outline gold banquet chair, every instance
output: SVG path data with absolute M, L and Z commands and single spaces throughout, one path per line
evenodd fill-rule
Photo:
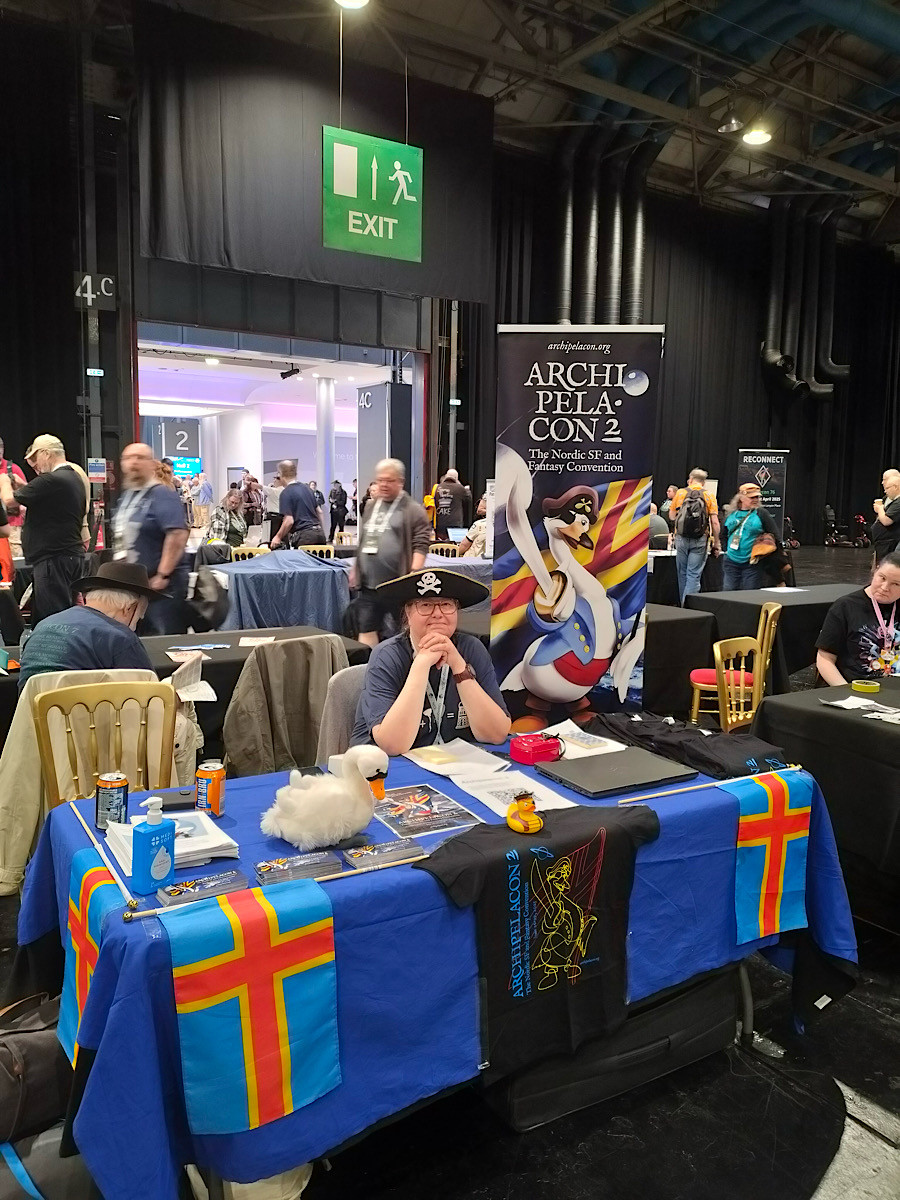
M 232 551 L 232 561 L 245 561 L 257 556 L 270 553 L 270 548 L 266 546 L 260 547 L 243 546 L 234 547 Z
M 764 691 L 765 672 L 762 668 L 762 652 L 758 640 L 750 636 L 717 641 L 713 646 L 719 708 L 719 720 L 722 730 L 727 733 L 751 723 Z
M 169 683 L 131 682 L 83 684 L 41 693 L 33 700 L 33 714 L 48 807 L 53 808 L 62 803 L 59 781 L 59 769 L 51 726 L 51 713 L 60 715 L 64 726 L 67 761 L 76 790 L 76 800 L 94 795 L 99 774 L 111 770 L 121 770 L 128 776 L 129 786 L 134 790 L 162 789 L 170 786 L 175 737 L 176 693 Z M 148 733 L 151 705 L 156 701 L 161 701 L 160 754 L 156 778 L 150 776 Z M 133 756 L 124 741 L 131 742 L 135 718 L 138 722 L 137 738 Z M 137 710 L 127 709 L 128 704 L 137 705 Z M 74 715 L 79 708 L 84 710 L 79 717 Z M 109 706 L 110 712 L 103 712 L 104 706 Z
M 334 549 L 333 545 L 301 545 L 296 548 L 302 550 L 321 558 L 326 559 L 334 557 Z
M 340 531 L 335 534 L 334 543 L 336 545 L 353 545 L 354 543 L 352 534 L 345 532 L 340 532 Z
M 453 543 L 434 543 L 429 546 L 429 553 L 451 558 L 458 557 L 458 546 Z
M 691 723 L 697 723 L 700 712 L 716 715 L 720 713 L 718 690 L 715 667 L 694 669 L 690 674 L 692 692 Z M 782 605 L 776 602 L 768 602 L 760 609 L 756 639 L 760 652 L 759 660 L 764 666 L 762 673 L 762 696 L 765 691 L 765 682 L 768 674 L 773 646 L 782 609 Z M 702 703 L 705 696 L 714 702 L 704 707 Z M 752 685 L 752 679 L 748 679 L 747 683 Z

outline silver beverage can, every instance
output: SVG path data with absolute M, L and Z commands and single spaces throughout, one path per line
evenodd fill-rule
M 125 823 L 127 818 L 128 784 L 126 775 L 118 771 L 102 773 L 98 778 L 96 793 L 95 826 L 99 829 L 106 829 L 110 821 L 117 823 Z

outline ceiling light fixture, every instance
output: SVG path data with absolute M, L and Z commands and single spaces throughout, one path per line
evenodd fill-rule
M 299 369 L 292 364 L 287 370 L 280 372 L 281 380 L 286 380 L 292 377 L 300 374 Z
M 753 126 L 742 134 L 742 140 L 747 144 L 753 146 L 760 146 L 769 142 L 772 136 L 770 132 L 759 126 Z
M 207 366 L 216 366 L 220 364 L 220 359 L 216 357 L 205 357 L 204 361 Z
M 369 0 L 335 0 L 338 6 L 344 9 L 353 10 L 358 10 L 367 6 Z
M 316 379 L 320 378 L 320 374 L 313 371 L 312 376 L 312 377 Z
M 348 376 L 347 378 L 350 382 L 354 381 L 355 376 Z
M 735 111 L 733 103 L 729 102 L 727 109 L 721 122 L 718 127 L 718 132 L 722 134 L 729 134 L 738 132 L 744 128 L 744 123 L 738 116 Z

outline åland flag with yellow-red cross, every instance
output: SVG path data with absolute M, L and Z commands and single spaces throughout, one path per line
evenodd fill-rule
M 78 1046 L 77 1037 L 93 974 L 96 969 L 104 921 L 111 911 L 123 907 L 122 896 L 111 874 L 93 847 L 87 847 L 76 852 L 71 863 L 65 942 L 65 966 L 58 1025 L 58 1038 L 71 1063 L 75 1064 Z
M 235 1133 L 253 1129 L 284 1116 L 316 1100 L 341 1082 L 338 1044 L 334 934 L 331 904 L 325 891 L 312 880 L 298 880 L 232 893 L 188 904 L 160 914 L 170 944 L 177 1021 L 187 1114 L 191 1131 L 196 1134 Z
M 740 807 L 737 836 L 735 888 L 735 907 L 738 944 L 807 926 L 805 897 L 808 842 L 814 783 L 810 776 L 798 771 L 763 774 L 725 782 L 719 785 L 736 797 Z

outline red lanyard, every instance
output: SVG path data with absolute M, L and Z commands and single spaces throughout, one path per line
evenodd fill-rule
M 896 601 L 893 605 L 889 624 L 886 625 L 879 606 L 874 599 L 870 597 L 878 622 L 882 636 L 883 647 L 886 651 L 892 649 L 894 640 Z

